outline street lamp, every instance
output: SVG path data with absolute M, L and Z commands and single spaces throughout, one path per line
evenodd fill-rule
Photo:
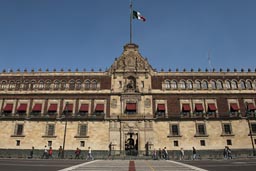
M 64 156 L 65 145 L 66 137 L 67 123 L 68 106 L 69 104 L 67 101 L 65 108 L 65 109 L 63 113 L 64 113 L 65 123 L 64 132 L 63 143 L 62 158 L 63 160 Z
M 252 134 L 252 130 L 250 121 L 249 116 L 249 111 L 250 113 L 247 101 L 245 104 L 246 106 L 246 117 L 249 129 L 249 132 L 252 145 L 253 152 L 253 156 L 256 156 L 255 147 L 254 146 L 254 142 Z
M 247 120 L 249 128 L 249 132 L 251 140 L 253 151 L 253 156 L 256 156 L 256 154 L 254 144 L 252 133 L 252 130 L 249 118 L 247 116 Z

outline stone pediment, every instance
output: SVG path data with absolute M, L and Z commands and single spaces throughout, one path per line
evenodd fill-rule
M 115 61 L 111 67 L 111 71 L 114 72 L 148 72 L 152 71 L 152 67 L 151 67 L 146 59 L 142 57 L 138 50 L 138 45 L 134 44 L 127 44 L 124 46 L 124 50 L 121 56 L 115 60 Z

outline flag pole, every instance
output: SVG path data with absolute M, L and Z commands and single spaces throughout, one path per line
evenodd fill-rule
M 130 44 L 132 44 L 132 26 L 133 12 L 133 7 L 132 0 L 130 0 Z

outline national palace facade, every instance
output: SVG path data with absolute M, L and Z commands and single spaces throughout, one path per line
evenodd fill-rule
M 250 69 L 238 71 L 208 70 L 156 71 L 140 53 L 138 45 L 134 44 L 126 44 L 120 57 L 115 59 L 110 68 L 105 71 L 40 71 L 4 71 L 0 73 L 0 153 L 9 150 L 16 151 L 29 149 L 33 146 L 37 149 L 43 149 L 45 145 L 50 146 L 57 150 L 60 146 L 64 146 L 65 150 L 73 150 L 77 147 L 85 151 L 89 146 L 95 151 L 108 151 L 111 143 L 111 149 L 118 155 L 145 155 L 148 151 L 165 147 L 172 152 L 180 149 L 191 150 L 193 146 L 199 151 L 205 151 L 209 154 L 215 154 L 214 151 L 222 151 L 225 146 L 229 146 L 233 150 L 242 155 L 252 155 L 256 139 L 256 71 Z

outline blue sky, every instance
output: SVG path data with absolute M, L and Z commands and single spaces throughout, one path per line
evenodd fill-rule
M 77 67 L 81 72 L 84 68 L 89 71 L 109 68 L 115 59 L 121 55 L 124 45 L 129 42 L 129 18 L 130 11 L 129 6 L 130 0 L 0 0 L 0 72 L 4 69 L 38 70 L 40 67 L 44 72 L 47 68 L 51 70 L 70 69 L 74 71 Z M 256 0 L 133 0 L 134 9 L 140 12 L 148 21 L 142 22 L 138 20 L 133 20 L 133 42 L 139 45 L 141 55 L 147 58 L 151 65 L 158 70 L 178 69 L 203 69 L 207 68 L 226 69 L 256 68 Z M 210 56 L 211 65 L 209 65 L 208 56 Z

